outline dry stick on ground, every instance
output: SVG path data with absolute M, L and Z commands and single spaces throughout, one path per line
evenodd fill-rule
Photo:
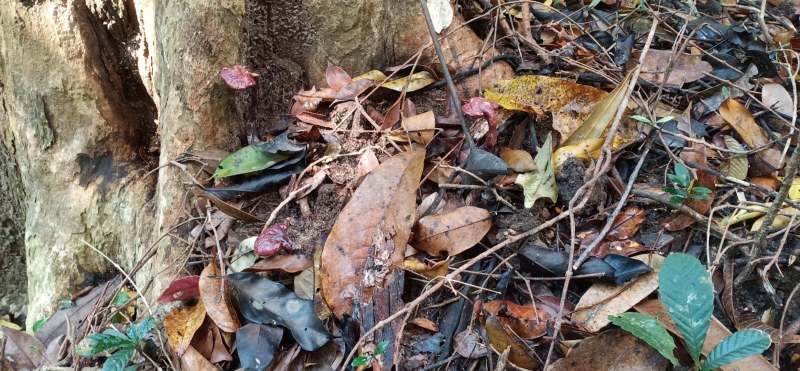
M 628 103 L 630 97 L 637 83 L 641 68 L 648 52 L 657 28 L 658 22 L 654 19 L 652 23 L 651 28 L 639 59 L 639 62 L 634 72 L 624 97 L 620 105 L 617 110 L 612 126 L 608 133 L 603 147 L 603 151 L 599 160 L 600 166 L 595 168 L 595 176 L 605 172 L 611 161 L 611 145 Z M 582 263 L 586 260 L 596 247 L 610 230 L 616 217 L 620 212 L 631 190 L 636 177 L 645 157 L 651 146 L 650 141 L 639 163 L 631 176 L 629 183 L 617 206 L 604 227 L 594 241 L 589 245 L 572 266 L 574 270 L 578 269 Z

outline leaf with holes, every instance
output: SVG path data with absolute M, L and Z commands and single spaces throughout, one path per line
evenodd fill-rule
M 638 338 L 644 341 L 656 350 L 676 367 L 680 364 L 673 353 L 676 346 L 672 337 L 656 318 L 645 314 L 629 312 L 625 312 L 617 316 L 608 316 L 611 322 L 634 335 Z
M 255 273 L 242 272 L 227 275 L 226 280 L 231 283 L 236 292 L 241 313 L 249 321 L 262 324 L 283 326 L 290 330 L 294 338 L 305 351 L 313 351 L 323 346 L 330 340 L 331 336 L 316 314 L 312 301 L 299 298 L 296 294 L 282 285 L 262 277 Z
M 746 357 L 760 354 L 766 350 L 771 344 L 770 336 L 760 330 L 747 329 L 736 332 L 724 339 L 714 347 L 704 362 L 702 369 L 704 371 L 710 371 Z
M 681 253 L 674 253 L 666 258 L 659 273 L 659 291 L 661 300 L 682 335 L 695 364 L 699 364 L 699 358 L 710 324 L 713 307 L 713 286 L 709 275 L 700 261 L 692 256 Z

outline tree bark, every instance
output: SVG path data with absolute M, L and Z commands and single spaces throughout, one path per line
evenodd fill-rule
M 57 301 L 68 297 L 83 284 L 118 272 L 91 245 L 126 270 L 133 268 L 153 243 L 159 248 L 155 257 L 135 276 L 139 287 L 150 287 L 146 295 L 153 298 L 182 271 L 190 248 L 181 237 L 193 224 L 169 234 L 171 227 L 190 217 L 185 174 L 169 163 L 185 152 L 216 148 L 232 151 L 247 143 L 247 132 L 264 133 L 278 116 L 288 112 L 292 96 L 300 87 L 323 86 L 327 64 L 337 64 L 354 75 L 404 62 L 430 41 L 417 3 L 405 0 L 348 0 L 344 1 L 148 0 L 0 0 L 0 130 L 0 232 L 23 237 L 0 246 L 0 252 L 17 259 L 4 259 L 0 279 L 10 283 L 25 261 L 27 274 L 28 325 L 52 312 Z M 496 52 L 490 48 L 467 55 L 456 50 L 466 42 L 483 43 L 456 18 L 455 34 L 442 42 L 452 65 L 463 69 Z M 257 86 L 243 94 L 230 90 L 218 76 L 220 68 L 245 63 L 261 76 Z M 484 80 L 511 76 L 510 67 L 498 63 L 484 72 Z M 0 313 L 19 313 L 19 299 L 12 305 L 0 300 Z M 466 94 L 475 95 L 480 87 L 479 78 L 466 82 Z M 430 47 L 423 55 L 423 63 L 435 61 Z

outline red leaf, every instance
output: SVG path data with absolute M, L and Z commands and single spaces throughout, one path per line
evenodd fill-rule
M 174 301 L 184 300 L 200 296 L 199 289 L 199 281 L 200 277 L 197 275 L 193 275 L 177 279 L 171 283 L 169 287 L 163 292 L 157 300 L 160 303 L 164 303 Z
M 282 249 L 291 252 L 296 251 L 296 246 L 294 242 L 287 234 L 288 228 L 288 224 L 284 223 L 278 223 L 269 226 L 263 230 L 257 238 L 254 245 L 254 251 L 257 255 L 264 256 L 271 256 L 277 253 Z
M 258 76 L 250 71 L 247 67 L 239 65 L 227 68 L 223 68 L 220 72 L 220 75 L 229 87 L 238 90 L 243 90 L 255 85 L 256 83 L 255 77 Z
M 339 91 L 349 84 L 353 82 L 352 78 L 340 67 L 336 66 L 329 66 L 326 70 L 326 80 L 329 87 L 338 92 Z
M 464 114 L 474 117 L 479 117 L 483 116 L 488 121 L 489 129 L 485 137 L 484 148 L 490 152 L 496 143 L 498 135 L 497 126 L 497 115 L 496 111 L 499 107 L 497 103 L 481 97 L 473 97 L 465 104 L 462 107 Z

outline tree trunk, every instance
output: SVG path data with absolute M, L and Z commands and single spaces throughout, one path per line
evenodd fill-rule
M 246 143 L 248 133 L 263 133 L 277 117 L 288 112 L 292 94 L 302 87 L 324 86 L 324 72 L 329 63 L 339 65 L 354 75 L 404 62 L 430 41 L 416 0 L 281 1 L 209 0 L 113 0 L 0 0 L 0 122 L 0 253 L 4 256 L 0 279 L 4 282 L 20 282 L 22 265 L 26 265 L 28 325 L 52 312 L 57 301 L 69 297 L 79 286 L 118 272 L 110 260 L 126 271 L 134 267 L 153 244 L 159 248 L 154 258 L 135 276 L 139 288 L 148 287 L 147 297 L 154 297 L 181 272 L 190 248 L 180 237 L 194 225 L 186 225 L 169 234 L 171 228 L 190 217 L 185 174 L 169 163 L 182 153 L 217 148 L 232 151 Z M 246 64 L 262 77 L 255 88 L 243 93 L 234 92 L 218 78 L 220 67 Z M 9 294 L 20 290 L 1 286 L 0 313 L 21 313 L 20 300 Z M 445 49 L 456 47 L 466 39 L 483 43 L 464 26 L 443 42 Z M 476 60 L 470 56 L 446 52 L 454 67 L 465 68 Z M 497 64 L 484 73 L 484 80 L 511 75 L 509 67 Z M 475 79 L 465 84 L 473 95 L 479 89 Z M 423 62 L 435 60 L 430 47 L 423 55 Z

